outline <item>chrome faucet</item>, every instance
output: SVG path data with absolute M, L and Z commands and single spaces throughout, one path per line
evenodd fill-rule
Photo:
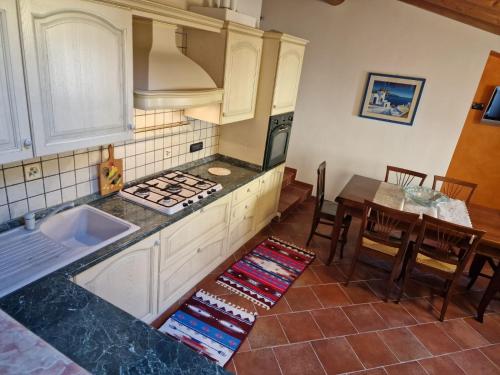
M 44 217 L 40 219 L 35 222 L 35 212 L 29 212 L 24 216 L 25 222 L 25 228 L 28 230 L 33 230 L 39 228 L 41 224 L 51 217 L 63 211 L 74 207 L 75 206 L 74 202 L 70 202 L 61 205 L 52 210 L 51 212 Z

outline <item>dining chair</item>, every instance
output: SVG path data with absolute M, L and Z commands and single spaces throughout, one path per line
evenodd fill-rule
M 314 235 L 330 239 L 331 241 L 331 236 L 317 231 L 318 224 L 333 226 L 335 222 L 337 209 L 337 203 L 325 199 L 325 183 L 326 163 L 324 160 L 319 166 L 317 170 L 317 182 L 315 204 L 314 211 L 310 233 L 305 246 L 308 246 Z M 344 247 L 347 242 L 347 236 L 352 218 L 350 215 L 346 215 L 342 221 L 342 226 L 339 241 L 341 243 L 340 256 L 342 259 Z
M 346 285 L 348 285 L 355 271 L 356 265 L 361 254 L 365 254 L 380 259 L 386 260 L 392 263 L 392 269 L 387 284 L 385 299 L 386 302 L 389 297 L 396 279 L 400 274 L 404 259 L 405 254 L 409 243 L 411 234 L 419 218 L 419 214 L 409 213 L 394 209 L 365 200 L 361 226 L 354 255 L 348 275 Z
M 415 242 L 410 248 L 411 253 L 403 277 L 403 284 L 397 301 L 399 301 L 406 288 L 411 275 L 414 270 L 419 270 L 423 272 L 433 274 L 444 279 L 445 283 L 443 291 L 443 296 L 444 300 L 442 306 L 439 320 L 443 322 L 449 302 L 456 284 L 463 272 L 464 268 L 485 232 L 444 221 L 424 214 L 420 227 L 419 233 Z M 436 289 L 434 285 L 430 287 Z
M 389 182 L 394 181 L 392 182 L 403 187 L 406 187 L 412 184 L 413 182 L 418 183 L 419 186 L 422 186 L 427 176 L 426 174 L 406 169 L 388 165 L 386 169 L 385 182 Z
M 453 199 L 459 199 L 463 200 L 468 204 L 474 192 L 477 187 L 477 184 L 453 178 L 435 175 L 432 187 L 433 190 L 438 190 L 449 197 Z

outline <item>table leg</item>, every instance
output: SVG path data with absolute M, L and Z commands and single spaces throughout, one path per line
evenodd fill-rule
M 473 259 L 470 266 L 468 275 L 470 280 L 469 284 L 467 285 L 467 289 L 470 289 L 473 285 L 477 279 L 482 269 L 488 258 L 487 257 L 480 254 L 476 254 Z
M 346 208 L 343 203 L 339 203 L 337 209 L 334 226 L 333 227 L 331 237 L 331 244 L 330 253 L 327 261 L 327 265 L 330 265 L 334 258 L 336 253 L 336 249 L 338 244 L 342 226 L 343 219 L 346 211 Z
M 500 291 L 500 267 L 495 271 L 493 276 L 482 298 L 478 307 L 477 318 L 476 318 L 479 322 L 483 322 L 483 317 L 487 307 L 493 297 L 495 296 L 496 292 Z

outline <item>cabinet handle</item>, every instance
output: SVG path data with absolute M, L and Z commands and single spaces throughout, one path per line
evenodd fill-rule
M 246 214 L 245 216 L 244 214 L 243 220 L 246 220 L 247 218 Z
M 277 109 L 277 105 L 273 105 L 274 110 L 276 107 Z
M 251 191 L 251 189 L 249 187 L 247 190 L 247 193 L 250 193 Z
M 32 140 L 28 138 L 26 138 L 23 143 L 24 147 L 28 149 L 31 148 L 32 144 Z
M 154 243 L 154 247 L 159 247 L 160 245 L 160 241 L 158 240 L 157 239 Z
M 202 251 L 201 247 L 200 249 L 199 247 L 197 250 L 197 253 L 201 253 Z
M 248 205 L 245 205 L 245 209 L 248 209 Z
M 131 131 L 135 129 L 135 126 L 131 123 L 128 124 L 128 129 Z

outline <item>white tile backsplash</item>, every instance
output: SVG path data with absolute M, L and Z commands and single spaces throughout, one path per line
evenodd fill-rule
M 52 206 L 94 193 L 98 191 L 98 164 L 108 158 L 107 145 L 87 149 L 83 149 L 6 164 L 0 167 L 0 223 L 22 216 L 25 212 Z M 180 125 L 171 123 L 186 120 L 181 111 L 148 111 L 136 110 L 135 122 L 137 131 L 148 126 L 173 125 L 166 128 L 136 133 L 134 140 L 115 145 L 115 158 L 124 159 L 124 181 L 129 182 L 168 169 L 174 168 L 181 164 L 215 154 L 218 150 L 219 129 L 217 125 L 198 120 L 191 120 L 192 125 Z M 26 181 L 23 166 L 41 161 L 42 167 L 42 177 L 31 181 Z M 189 153 L 189 144 L 203 140 L 204 148 L 200 152 Z

